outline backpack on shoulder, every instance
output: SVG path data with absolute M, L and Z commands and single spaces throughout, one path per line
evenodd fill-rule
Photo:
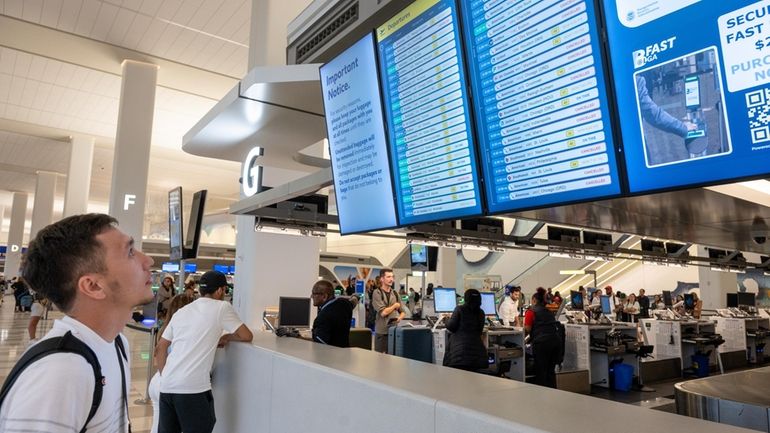
M 7 377 L 0 391 L 0 408 L 12 387 L 24 370 L 35 362 L 49 355 L 60 353 L 73 353 L 81 356 L 89 363 L 93 370 L 95 383 L 92 401 L 89 413 L 85 423 L 80 433 L 86 432 L 86 427 L 93 418 L 101 402 L 105 381 L 98 358 L 91 348 L 74 336 L 69 331 L 62 336 L 43 340 L 33 346 L 20 358 Z M 115 345 L 120 354 L 127 360 L 127 358 L 121 337 L 119 335 L 115 340 Z

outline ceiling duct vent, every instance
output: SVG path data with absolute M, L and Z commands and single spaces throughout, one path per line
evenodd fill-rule
M 301 64 L 327 42 L 339 34 L 352 23 L 356 22 L 359 16 L 359 7 L 358 2 L 344 2 L 334 13 L 330 15 L 329 20 L 319 23 L 317 27 L 311 28 L 306 34 L 299 38 L 296 51 L 296 63 Z

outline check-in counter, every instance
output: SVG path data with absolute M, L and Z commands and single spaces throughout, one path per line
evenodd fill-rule
M 621 359 L 623 363 L 631 365 L 634 369 L 634 376 L 639 376 L 640 372 L 638 359 L 635 354 L 631 353 L 625 345 L 607 345 L 601 346 L 592 344 L 592 341 L 605 341 L 608 332 L 616 331 L 634 341 L 637 341 L 638 329 L 635 324 L 600 325 L 596 324 L 565 324 L 565 355 L 562 369 L 566 372 L 587 370 L 589 384 L 606 388 L 610 387 L 610 364 Z
M 213 379 L 217 424 L 214 431 L 221 433 L 343 433 L 347 432 L 390 433 L 397 431 L 444 433 L 490 432 L 503 433 L 553 432 L 594 433 L 598 425 L 586 421 L 586 415 L 595 411 L 597 403 L 602 407 L 602 425 L 622 426 L 625 433 L 677 430 L 705 433 L 750 432 L 745 430 L 624 404 L 546 388 L 515 381 L 467 372 L 355 348 L 341 349 L 295 339 L 282 338 L 259 333 L 252 344 L 232 343 L 218 354 Z
M 716 331 L 724 337 L 725 343 L 719 347 L 720 353 L 740 352 L 745 355 L 745 359 L 748 363 L 757 364 L 762 364 L 764 361 L 764 348 L 766 340 L 770 339 L 768 333 L 770 330 L 770 319 L 761 317 L 716 317 Z

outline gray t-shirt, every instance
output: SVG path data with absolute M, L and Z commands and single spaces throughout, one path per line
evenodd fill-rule
M 383 335 L 387 335 L 388 331 L 388 323 L 392 321 L 394 323 L 398 318 L 400 313 L 400 309 L 395 309 L 386 317 L 382 317 L 381 312 L 384 309 L 400 301 L 399 294 L 392 289 L 387 293 L 380 288 L 376 288 L 372 294 L 372 301 L 374 309 L 377 313 L 375 320 L 375 334 Z

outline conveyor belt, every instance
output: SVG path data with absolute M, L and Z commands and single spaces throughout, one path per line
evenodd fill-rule
M 770 431 L 770 395 L 767 391 L 767 384 L 770 384 L 770 367 L 755 369 L 683 382 L 675 385 L 675 394 L 677 413 L 694 417 L 762 431 Z

